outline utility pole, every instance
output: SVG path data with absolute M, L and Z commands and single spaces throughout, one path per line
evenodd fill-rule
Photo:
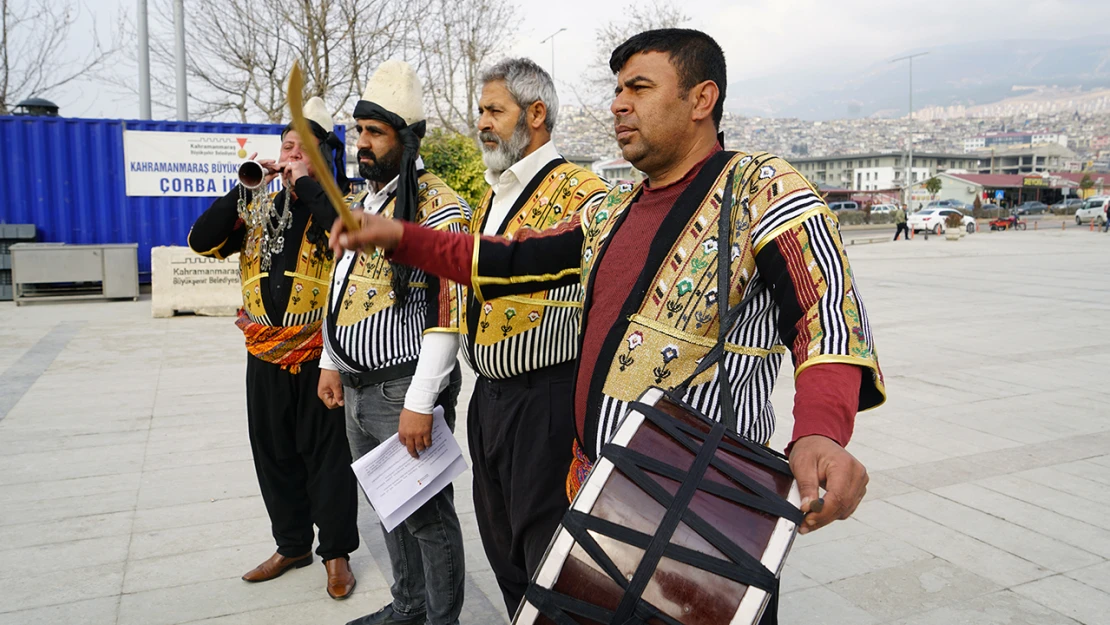
M 147 0 L 138 0 L 137 5 L 138 56 L 139 74 L 139 93 L 140 119 L 147 120 L 151 119 L 150 69 Z
M 180 121 L 189 121 L 188 110 L 185 47 L 185 17 L 183 5 L 183 0 L 174 0 L 175 45 L 177 106 L 177 116 Z
M 552 83 L 555 79 L 555 37 L 562 32 L 566 31 L 566 28 L 562 28 L 540 42 L 540 44 L 546 43 L 547 41 L 551 41 L 551 71 Z
M 913 173 L 913 133 L 914 129 L 913 120 L 912 75 L 913 59 L 922 56 L 927 55 L 928 51 L 895 58 L 890 63 L 896 63 L 904 60 L 908 61 L 909 71 L 909 123 L 908 152 L 906 168 L 907 172 L 904 183 L 906 191 L 905 194 L 905 202 L 906 210 L 909 211 L 914 183 L 912 179 Z

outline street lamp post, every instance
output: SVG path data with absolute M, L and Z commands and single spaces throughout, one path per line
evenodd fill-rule
M 137 25 L 139 80 L 139 93 L 140 119 L 149 120 L 151 116 L 150 72 L 147 0 L 138 0 L 137 7 Z
M 177 114 L 178 119 L 182 121 L 188 121 L 188 102 L 186 70 L 185 19 L 183 0 L 174 0 L 175 55 Z
M 555 32 L 540 42 L 540 44 L 546 43 L 547 41 L 551 41 L 551 74 L 553 83 L 555 79 L 555 37 L 562 32 L 568 30 L 564 27 Z
M 896 63 L 904 60 L 908 61 L 909 71 L 909 121 L 910 125 L 907 150 L 908 150 L 906 169 L 906 176 L 903 184 L 906 185 L 905 202 L 906 209 L 909 210 L 912 196 L 913 184 L 912 176 L 913 176 L 912 160 L 913 156 L 913 110 L 912 87 L 912 59 L 929 54 L 927 51 L 892 59 L 891 63 Z

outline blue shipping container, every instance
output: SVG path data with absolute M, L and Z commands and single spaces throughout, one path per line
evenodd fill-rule
M 38 226 L 38 241 L 77 244 L 138 243 L 140 279 L 148 283 L 151 269 L 150 250 L 154 246 L 187 245 L 187 236 L 192 223 L 214 201 L 214 197 L 142 197 L 126 195 L 124 168 L 123 130 L 249 134 L 280 134 L 283 125 L 66 118 L 55 117 L 0 116 L 0 170 L 8 174 L 0 187 L 0 223 L 29 223 Z M 343 126 L 336 126 L 336 132 L 343 140 Z

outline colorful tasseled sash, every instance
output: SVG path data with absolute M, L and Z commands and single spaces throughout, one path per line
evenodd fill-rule
M 576 439 L 573 444 L 573 456 L 566 482 L 566 493 L 569 501 L 573 501 L 578 492 L 588 476 L 593 466 L 579 445 Z
M 321 331 L 322 320 L 318 320 L 308 324 L 293 326 L 269 326 L 252 322 L 244 311 L 240 310 L 235 323 L 244 334 L 248 351 L 254 356 L 264 361 L 277 365 L 293 374 L 300 373 L 300 363 L 320 358 L 323 346 Z

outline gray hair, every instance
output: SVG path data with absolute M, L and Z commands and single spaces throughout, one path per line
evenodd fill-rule
M 501 61 L 481 73 L 480 80 L 483 85 L 495 81 L 504 81 L 508 90 L 518 105 L 523 109 L 537 102 L 543 102 L 547 110 L 545 124 L 547 132 L 553 132 L 560 103 L 551 76 L 533 61 L 527 58 L 509 58 Z

